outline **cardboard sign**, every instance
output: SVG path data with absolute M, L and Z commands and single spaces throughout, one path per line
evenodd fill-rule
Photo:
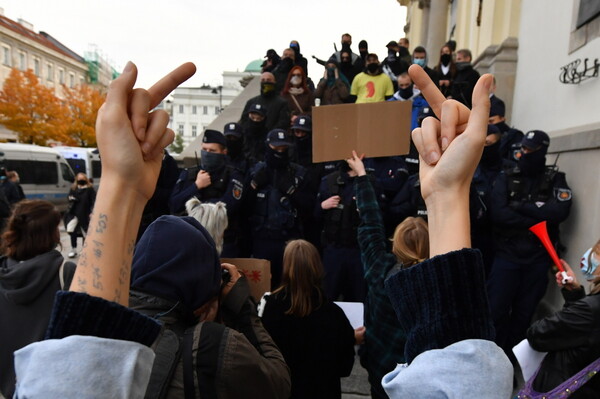
M 271 280 L 270 261 L 264 259 L 244 258 L 221 258 L 221 263 L 229 263 L 234 265 L 245 275 L 248 280 L 252 297 L 258 302 L 262 297 L 264 293 L 270 291 L 271 285 Z
M 346 159 L 350 157 L 352 150 L 363 153 L 368 157 L 389 156 L 403 155 L 409 153 L 412 101 L 392 101 L 376 103 L 330 105 L 312 108 L 313 127 L 313 162 L 322 162 Z

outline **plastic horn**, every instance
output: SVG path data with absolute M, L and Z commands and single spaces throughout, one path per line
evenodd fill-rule
M 572 277 L 568 276 L 557 254 L 555 249 L 550 240 L 547 230 L 547 225 L 546 221 L 543 221 L 529 228 L 529 230 L 537 236 L 542 243 L 545 248 L 553 261 L 561 273 L 562 279 L 562 283 L 565 284 L 570 281 L 572 281 Z

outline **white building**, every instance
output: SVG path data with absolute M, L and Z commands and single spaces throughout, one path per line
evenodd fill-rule
M 180 87 L 174 90 L 165 107 L 171 115 L 170 127 L 174 132 L 182 137 L 185 147 L 201 134 L 206 128 L 232 101 L 243 89 L 240 82 L 244 77 L 257 75 L 261 72 L 255 70 L 253 63 L 250 63 L 244 72 L 223 72 L 223 85 L 215 87 L 207 85 L 199 87 Z

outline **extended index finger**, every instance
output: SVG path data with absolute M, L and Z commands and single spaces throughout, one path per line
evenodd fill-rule
M 446 99 L 422 67 L 413 63 L 409 68 L 408 72 L 414 84 L 416 84 L 419 89 L 438 118 L 440 118 L 442 105 Z
M 183 64 L 165 76 L 151 87 L 148 91 L 150 95 L 150 109 L 152 109 L 158 105 L 168 95 L 177 87 L 196 73 L 196 67 L 193 63 L 189 62 Z

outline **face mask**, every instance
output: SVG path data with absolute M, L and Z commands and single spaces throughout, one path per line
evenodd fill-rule
M 442 65 L 446 66 L 450 63 L 451 59 L 451 55 L 449 54 L 442 54 L 440 60 Z
M 399 93 L 402 98 L 406 100 L 412 97 L 413 95 L 413 86 L 412 83 L 409 87 L 405 88 L 401 88 L 399 89 Z
M 296 147 L 295 147 L 298 153 L 301 154 L 306 154 L 310 152 L 312 148 L 312 143 L 311 136 L 308 134 L 302 137 L 298 137 L 294 136 Z
M 379 68 L 379 64 L 377 63 L 372 63 L 367 65 L 367 71 L 371 73 L 375 73 L 377 72 Z
M 217 171 L 225 165 L 226 159 L 225 154 L 218 153 L 205 151 L 206 150 L 201 150 L 201 163 L 202 169 L 210 173 Z
M 290 58 L 285 58 L 281 60 L 282 67 L 283 67 L 286 69 L 290 69 L 293 65 L 293 60 Z
M 290 78 L 290 83 L 295 86 L 299 86 L 302 82 L 302 78 L 298 76 L 292 76 L 291 80 Z
M 273 149 L 267 145 L 267 148 L 265 152 L 265 159 L 267 166 L 273 169 L 281 169 L 286 167 L 289 163 L 289 158 L 288 151 L 279 152 Z
M 242 153 L 243 143 L 241 139 L 228 139 L 227 143 L 228 154 L 232 160 L 236 158 Z
M 413 59 L 413 64 L 420 65 L 418 66 L 425 67 L 425 59 Z
M 363 59 L 368 55 L 368 51 L 360 51 L 360 55 L 362 59 L 363 57 Z
M 534 176 L 538 175 L 544 171 L 545 165 L 545 161 L 546 148 L 540 148 L 539 150 L 526 154 L 522 153 L 518 161 L 518 166 L 522 174 L 528 176 Z
M 77 184 L 81 186 L 83 186 L 87 185 L 87 181 L 85 180 L 77 180 Z
M 484 147 L 484 148 L 480 162 L 481 165 L 488 167 L 492 167 L 497 166 L 501 164 L 500 147 L 500 139 L 497 142 L 491 145 Z
M 511 128 L 503 121 L 495 124 L 495 126 L 499 128 L 501 132 L 505 132 L 509 130 Z
M 589 248 L 582 257 L 580 264 L 581 270 L 584 276 L 588 281 L 592 281 L 597 277 L 594 273 L 598 266 L 600 262 L 597 255 L 592 252 L 592 248 Z
M 267 97 L 271 96 L 275 94 L 275 83 L 271 82 L 261 82 L 261 95 Z
M 458 62 L 455 64 L 458 71 L 461 71 L 466 69 L 472 64 L 469 62 Z
M 327 74 L 328 78 L 334 78 L 335 76 L 335 68 L 327 68 Z

